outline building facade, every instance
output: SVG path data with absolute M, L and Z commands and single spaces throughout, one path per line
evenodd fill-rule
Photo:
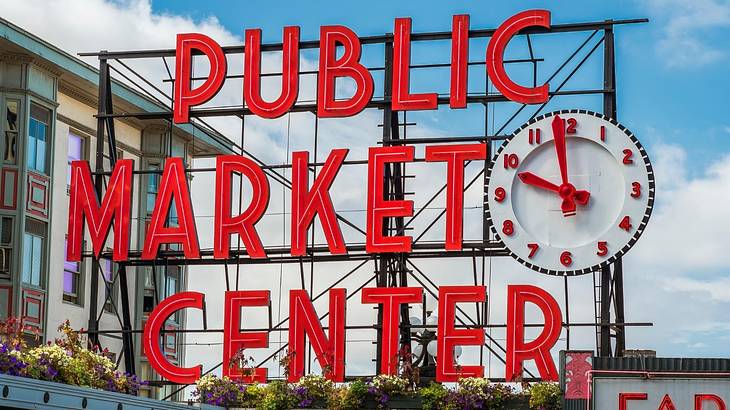
M 27 329 L 27 341 L 34 345 L 58 337 L 57 327 L 67 319 L 75 329 L 88 328 L 91 319 L 92 263 L 88 258 L 80 262 L 66 262 L 65 252 L 71 160 L 86 159 L 95 170 L 98 87 L 99 74 L 97 69 L 5 20 L 0 19 L 0 203 L 0 319 L 11 317 L 21 318 Z M 187 125 L 174 126 L 163 120 L 125 120 L 115 120 L 117 148 L 116 158 L 133 159 L 137 170 L 160 170 L 167 156 L 183 157 L 189 165 L 193 158 L 231 152 L 226 139 L 207 127 Z M 142 329 L 147 315 L 161 299 L 186 288 L 186 270 L 162 265 L 154 269 L 147 267 L 127 267 L 129 301 L 134 329 Z M 119 267 L 110 260 L 100 259 L 96 310 L 100 330 L 121 330 Z M 154 205 L 160 174 L 147 173 L 135 175 L 132 215 L 131 249 L 139 249 Z M 168 109 L 131 85 L 112 80 L 114 111 L 157 112 Z M 182 364 L 184 360 L 183 334 L 167 333 L 162 346 L 171 361 Z M 136 333 L 134 339 L 136 373 L 144 380 L 157 380 L 140 350 L 141 335 Z M 109 349 L 112 359 L 117 360 L 122 349 L 121 333 L 104 333 L 99 336 L 100 347 Z M 167 395 L 171 388 L 150 386 L 143 394 L 161 398 Z M 169 319 L 166 328 L 175 329 L 184 326 L 184 316 L 179 314 Z M 112 157 L 104 143 L 104 170 L 111 170 Z M 173 213 L 167 223 L 175 224 Z M 121 360 L 119 370 L 125 370 Z

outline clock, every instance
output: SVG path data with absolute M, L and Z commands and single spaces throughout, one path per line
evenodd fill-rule
M 625 127 L 613 119 L 585 110 L 564 110 L 537 117 L 522 126 L 503 142 L 488 170 L 486 195 L 487 219 L 492 230 L 514 258 L 526 266 L 541 273 L 557 275 L 576 275 L 589 273 L 611 263 L 630 249 L 642 234 L 649 220 L 655 196 L 655 183 L 653 171 L 647 153 L 634 135 Z

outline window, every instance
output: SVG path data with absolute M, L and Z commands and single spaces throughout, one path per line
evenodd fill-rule
M 11 268 L 13 248 L 12 244 L 13 234 L 13 218 L 8 216 L 4 216 L 0 218 L 0 277 L 10 279 Z
M 168 266 L 164 274 L 165 279 L 164 288 L 164 294 L 165 298 L 169 297 L 179 292 L 180 274 L 180 267 L 176 266 Z M 176 323 L 179 323 L 181 317 L 178 312 L 176 312 L 168 318 L 169 320 Z
M 4 146 L 3 161 L 8 164 L 15 164 L 17 149 L 16 145 L 18 133 L 19 101 L 15 100 L 8 100 L 6 106 L 6 121 Z
M 105 283 L 104 286 L 104 291 L 105 299 L 104 309 L 109 312 L 115 312 L 114 305 L 116 299 L 116 293 L 114 272 L 116 271 L 117 267 L 115 263 L 108 259 L 101 259 L 99 262 L 102 275 Z
M 82 273 L 81 262 L 73 262 L 66 260 L 64 261 L 63 282 L 63 300 L 69 302 L 77 304 L 81 304 L 81 271 Z M 66 255 L 66 250 L 67 242 L 65 242 L 64 251 L 64 255 Z
M 147 216 L 151 215 L 154 209 L 156 197 L 159 189 L 159 184 L 161 176 L 156 173 L 152 173 L 147 175 L 146 200 L 146 210 Z M 153 171 L 159 170 L 160 168 L 158 164 L 148 164 L 148 170 Z
M 178 282 L 179 272 L 178 274 L 179 268 L 177 267 L 170 267 L 169 271 L 166 277 L 166 287 L 165 298 L 170 297 L 178 292 Z
M 27 157 L 27 168 L 46 174 L 47 172 L 47 146 L 49 138 L 51 113 L 46 109 L 32 103 L 30 111 L 30 117 L 28 134 Z
M 41 270 L 41 262 L 43 250 L 43 238 L 26 232 L 24 235 L 24 242 L 23 277 L 22 275 L 23 282 L 31 285 L 40 286 Z
M 84 138 L 75 134 L 70 131 L 68 138 L 68 147 L 67 158 L 68 164 L 67 181 L 67 185 L 70 185 L 71 179 L 71 165 L 72 161 L 80 160 L 84 159 L 84 148 L 85 142 Z

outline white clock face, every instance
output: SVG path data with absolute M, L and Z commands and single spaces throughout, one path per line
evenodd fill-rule
M 537 117 L 524 125 L 502 144 L 488 172 L 487 193 L 488 218 L 494 232 L 518 261 L 539 272 L 558 275 L 575 275 L 588 273 L 612 262 L 629 250 L 644 230 L 649 219 L 654 200 L 655 188 L 653 171 L 646 152 L 630 131 L 615 121 L 599 114 L 583 110 L 566 110 Z

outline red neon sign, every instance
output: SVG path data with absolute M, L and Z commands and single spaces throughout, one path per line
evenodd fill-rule
M 319 67 L 317 89 L 317 116 L 322 117 L 346 117 L 355 115 L 362 111 L 372 99 L 374 90 L 373 78 L 368 69 L 360 61 L 362 49 L 360 38 L 350 29 L 341 25 L 320 27 Z M 190 109 L 209 101 L 222 87 L 226 72 L 226 59 L 222 47 L 209 37 L 196 33 L 178 34 L 176 53 L 176 77 L 174 93 L 174 123 L 189 122 Z M 288 112 L 296 101 L 299 82 L 299 27 L 285 27 L 283 35 L 282 90 L 276 101 L 266 102 L 260 96 L 261 29 L 248 29 L 245 33 L 245 55 L 243 94 L 245 102 L 254 114 L 264 118 L 276 118 Z M 503 66 L 503 53 L 512 37 L 527 27 L 550 27 L 550 12 L 545 10 L 528 10 L 512 16 L 499 26 L 491 38 L 486 51 L 487 74 L 498 91 L 511 101 L 528 104 L 545 103 L 548 98 L 549 84 L 534 87 L 522 86 L 511 80 Z M 391 105 L 393 110 L 432 110 L 437 108 L 439 98 L 435 92 L 410 93 L 411 18 L 396 18 L 394 25 L 392 90 Z M 466 107 L 467 97 L 469 15 L 454 15 L 452 21 L 451 62 L 449 106 L 456 109 Z M 211 68 L 205 83 L 191 90 L 192 51 L 201 52 L 209 61 Z M 337 78 L 351 78 L 355 84 L 355 90 L 349 98 L 336 98 L 335 82 Z M 343 54 L 337 59 L 337 46 L 342 48 Z
M 332 381 L 343 382 L 345 371 L 345 323 L 346 289 L 332 289 L 329 294 L 328 331 L 326 335 L 306 290 L 290 290 L 289 345 L 291 359 L 289 366 L 289 381 L 297 381 L 304 374 L 305 334 L 310 340 L 317 362 L 327 370 L 324 375 Z M 486 288 L 482 286 L 444 286 L 439 289 L 439 299 L 437 333 L 438 357 L 436 379 L 441 382 L 451 382 L 467 376 L 482 377 L 484 368 L 474 365 L 465 365 L 457 369 L 454 363 L 454 347 L 458 345 L 480 345 L 484 343 L 484 329 L 478 328 L 464 329 L 455 327 L 456 304 L 461 303 L 485 302 Z M 511 381 L 522 373 L 522 361 L 534 359 L 542 377 L 551 381 L 555 376 L 555 364 L 549 351 L 556 343 L 562 317 L 558 304 L 547 292 L 532 285 L 509 286 L 509 312 L 524 312 L 526 302 L 535 303 L 544 310 L 546 324 L 540 336 L 532 342 L 525 343 L 521 338 L 508 337 L 507 344 L 508 360 L 506 378 Z M 268 306 L 270 298 L 269 290 L 246 290 L 242 291 L 227 291 L 225 295 L 223 350 L 223 375 L 248 381 L 266 382 L 266 368 L 239 369 L 235 353 L 242 349 L 268 348 L 268 331 L 246 331 L 242 316 L 242 308 L 256 306 Z M 144 332 L 144 350 L 153 368 L 170 381 L 181 383 L 193 383 L 200 374 L 200 367 L 180 368 L 168 363 L 160 349 L 160 332 L 165 320 L 177 310 L 191 307 L 202 308 L 204 295 L 197 292 L 184 292 L 169 297 L 156 307 L 149 317 Z M 362 289 L 362 303 L 383 305 L 383 331 L 382 366 L 379 372 L 383 374 L 395 374 L 397 370 L 400 327 L 400 306 L 404 304 L 417 304 L 422 302 L 422 288 L 408 287 L 379 287 Z M 524 335 L 524 321 L 510 316 L 508 320 L 508 333 Z M 517 360 L 518 366 L 511 364 L 510 360 Z M 708 396 L 703 396 L 702 400 L 714 400 Z M 637 399 L 632 396 L 623 400 Z
M 218 260 L 228 258 L 231 234 L 238 234 L 250 258 L 267 258 L 255 225 L 264 214 L 269 202 L 269 183 L 260 165 L 248 158 L 236 155 L 224 155 L 217 158 L 215 196 L 213 257 Z M 114 218 L 114 259 L 118 261 L 128 260 L 129 238 L 129 221 L 131 209 L 132 160 L 120 160 L 116 164 L 101 206 L 96 199 L 88 163 L 84 161 L 73 161 L 70 190 L 71 200 L 68 229 L 68 261 L 80 260 L 84 220 L 89 226 L 95 255 L 99 255 Z M 329 191 L 347 155 L 348 149 L 333 149 L 310 187 L 308 172 L 308 152 L 294 152 L 292 156 L 291 256 L 300 256 L 306 254 L 306 235 L 316 216 L 321 224 L 331 254 L 346 254 L 347 250 Z M 181 158 L 168 158 L 165 163 L 156 200 L 142 250 L 142 259 L 149 260 L 156 258 L 159 248 L 164 244 L 180 244 L 187 259 L 198 259 L 201 255 L 185 169 Z M 385 200 L 383 181 L 386 164 L 414 161 L 414 146 L 392 147 L 373 147 L 369 149 L 366 218 L 366 252 L 370 254 L 388 252 L 411 252 L 411 237 L 404 235 L 387 235 L 381 230 L 383 218 L 413 215 L 413 204 L 411 200 Z M 426 162 L 445 162 L 447 167 L 446 237 L 444 246 L 446 250 L 458 250 L 462 249 L 464 169 L 467 161 L 486 159 L 486 144 L 426 146 Z M 240 215 L 231 215 L 232 178 L 235 173 L 248 180 L 252 188 L 250 203 Z M 176 226 L 168 226 L 167 217 L 174 205 L 178 219 Z

